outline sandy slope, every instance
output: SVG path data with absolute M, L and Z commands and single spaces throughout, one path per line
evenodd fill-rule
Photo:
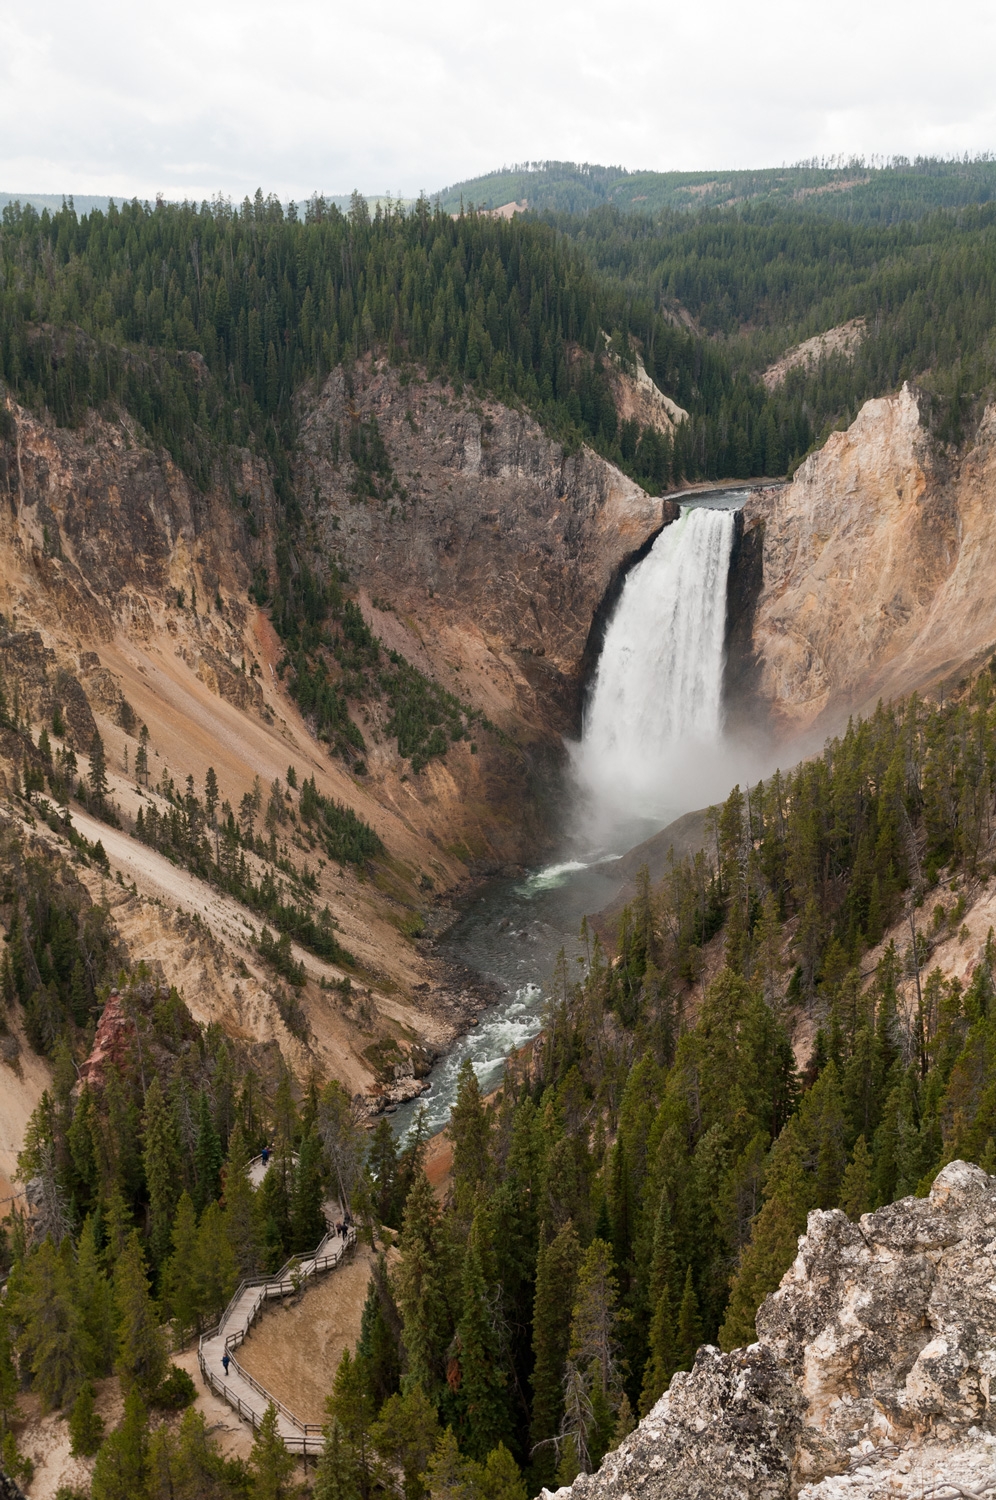
M 238 1352 L 240 1364 L 303 1421 L 319 1423 L 325 1420 L 324 1400 L 332 1388 L 336 1369 L 344 1349 L 354 1345 L 360 1330 L 360 1320 L 375 1257 L 369 1248 L 360 1244 L 349 1262 L 309 1285 L 297 1301 L 290 1299 L 270 1306 Z

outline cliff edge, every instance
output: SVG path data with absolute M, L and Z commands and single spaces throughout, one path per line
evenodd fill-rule
M 757 1315 L 758 1343 L 725 1354 L 708 1345 L 699 1350 L 692 1372 L 675 1374 L 667 1393 L 598 1471 L 555 1493 L 562 1500 L 782 1500 L 821 1500 L 878 1495 L 975 1498 L 996 1483 L 996 1416 L 990 1406 L 990 1385 L 996 1370 L 996 1180 L 974 1165 L 957 1160 L 941 1170 L 927 1199 L 905 1198 L 851 1223 L 840 1210 L 811 1212 L 796 1260 Z

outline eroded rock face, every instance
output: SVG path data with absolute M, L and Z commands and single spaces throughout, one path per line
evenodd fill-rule
M 219 586 L 243 594 L 264 546 L 251 542 L 245 519 L 252 506 L 265 527 L 272 519 L 275 502 L 261 467 L 245 454 L 241 482 L 246 504 L 234 508 L 219 487 L 203 495 L 161 451 L 150 448 L 128 418 L 108 423 L 91 413 L 83 430 L 56 428 L 10 403 L 14 440 L 0 444 L 0 606 L 8 615 L 23 611 L 55 630 L 93 639 L 109 639 L 119 627 L 143 636 L 155 628 L 154 605 L 169 591 L 198 589 L 202 607 L 208 607 Z
M 927 1199 L 906 1198 L 852 1224 L 840 1211 L 812 1213 L 794 1265 L 757 1315 L 758 1344 L 728 1354 L 703 1347 L 690 1374 L 674 1376 L 670 1390 L 598 1472 L 557 1493 L 566 1500 L 702 1497 L 818 1497 L 912 1491 L 928 1471 L 937 1479 L 995 1468 L 996 1424 L 990 1402 L 996 1363 L 996 1180 L 974 1165 L 954 1161 L 939 1174 Z
M 587 448 L 568 456 L 526 413 L 466 397 L 456 402 L 438 382 L 401 383 L 396 369 L 368 364 L 358 367 L 351 386 L 343 371 L 332 372 L 315 404 L 303 415 L 298 489 L 310 509 L 325 550 L 340 555 L 355 582 L 413 616 L 428 650 L 445 638 L 444 655 L 467 662 L 485 652 L 488 672 L 511 714 L 554 731 L 569 729 L 576 713 L 585 647 L 595 612 L 620 564 L 674 514 L 664 501 L 655 499 Z M 390 460 L 394 481 L 377 480 L 385 498 L 356 494 L 357 469 L 350 457 L 350 433 L 375 417 Z
M 751 496 L 744 510 L 746 528 L 763 527 L 763 584 L 753 624 L 753 692 L 781 735 L 815 727 L 833 731 L 849 712 L 873 709 L 876 702 L 933 684 L 989 652 L 996 641 L 996 596 L 991 585 L 991 561 L 996 540 L 996 510 L 991 501 L 996 481 L 996 408 L 987 409 L 970 450 L 958 461 L 935 454 L 921 422 L 916 394 L 907 386 L 896 396 L 867 402 L 848 431 L 835 434 L 799 468 L 791 485 Z

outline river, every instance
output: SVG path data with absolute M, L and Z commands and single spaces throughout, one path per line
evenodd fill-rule
M 681 496 L 682 518 L 662 533 L 651 552 L 630 572 L 608 628 L 586 711 L 581 742 L 571 748 L 565 775 L 571 777 L 575 814 L 561 860 L 516 880 L 495 880 L 473 898 L 441 943 L 447 953 L 498 987 L 502 997 L 432 1070 L 430 1093 L 397 1109 L 392 1122 L 399 1136 L 406 1135 L 419 1109 L 424 1109 L 430 1134 L 447 1125 L 461 1065 L 469 1055 L 485 1093 L 499 1084 L 506 1056 L 539 1033 L 548 985 L 561 947 L 573 967 L 584 957 L 579 932 L 583 917 L 609 905 L 625 883 L 617 858 L 685 812 L 725 794 L 734 780 L 723 757 L 721 692 L 726 585 L 733 512 L 741 507 L 750 491 L 742 488 Z M 694 516 L 694 511 L 727 511 L 730 523 L 710 515 Z

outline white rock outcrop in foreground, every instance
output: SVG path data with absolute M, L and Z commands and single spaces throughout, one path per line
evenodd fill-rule
M 794 1264 L 757 1316 L 758 1343 L 726 1355 L 708 1345 L 700 1350 L 692 1373 L 675 1375 L 670 1390 L 599 1470 L 557 1493 L 566 1500 L 774 1500 L 801 1495 L 803 1500 L 882 1495 L 954 1500 L 958 1491 L 969 1500 L 996 1485 L 996 1416 L 990 1414 L 990 1389 L 996 1369 L 996 1178 L 965 1162 L 953 1162 L 939 1174 L 928 1199 L 907 1198 L 851 1223 L 841 1211 L 812 1212 Z

